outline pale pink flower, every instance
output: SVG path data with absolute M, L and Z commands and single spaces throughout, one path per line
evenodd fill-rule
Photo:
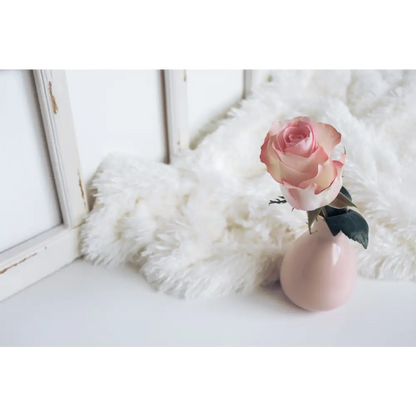
M 332 125 L 312 121 L 307 117 L 297 117 L 291 121 L 287 120 L 274 123 L 269 131 L 261 148 L 260 160 L 267 166 L 267 170 L 274 179 L 281 184 L 281 188 L 283 195 L 289 204 L 299 210 L 311 211 L 328 204 L 336 198 L 342 186 L 342 179 L 341 175 L 345 160 L 345 154 L 341 153 L 340 160 L 332 160 L 334 149 L 341 141 L 341 135 Z

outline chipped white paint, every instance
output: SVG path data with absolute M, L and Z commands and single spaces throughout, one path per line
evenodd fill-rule
M 165 101 L 167 118 L 169 150 L 170 160 L 180 153 L 181 150 L 189 148 L 189 134 L 188 111 L 187 88 L 187 79 L 186 70 L 164 70 L 165 88 Z
M 45 131 L 60 202 L 64 223 L 67 227 L 72 228 L 79 225 L 82 221 L 88 207 L 83 188 L 82 178 L 80 174 L 81 170 L 73 120 L 66 80 L 65 71 L 41 71 L 34 71 L 35 78 Z
M 0 254 L 0 301 L 5 299 L 33 284 L 64 266 L 70 263 L 80 255 L 79 244 L 79 227 L 69 229 L 61 225 L 12 249 Z

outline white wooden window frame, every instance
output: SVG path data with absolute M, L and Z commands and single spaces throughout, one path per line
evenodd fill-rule
M 81 169 L 65 71 L 49 70 L 34 70 L 34 75 L 41 112 L 62 216 L 63 224 L 12 248 L 0 254 L 0 301 L 27 287 L 71 262 L 80 256 L 79 239 L 79 228 L 88 210 L 88 204 L 82 178 Z
M 190 144 L 189 130 L 188 107 L 187 80 L 186 70 L 164 70 L 165 88 L 165 98 L 167 118 L 169 151 L 171 161 L 184 150 L 189 148 Z M 268 74 L 268 70 L 244 70 L 244 79 L 243 94 L 242 98 L 247 98 L 255 87 L 263 82 Z

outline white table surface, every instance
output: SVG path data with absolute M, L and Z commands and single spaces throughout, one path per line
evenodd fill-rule
M 187 301 L 154 292 L 137 272 L 128 268 L 104 269 L 79 260 L 27 289 L 0 303 L 0 346 L 416 346 L 416 282 L 385 282 L 359 278 L 353 296 L 347 304 L 335 311 L 316 313 L 306 312 L 293 305 L 284 295 L 280 289 L 262 289 L 251 295 L 233 295 L 226 298 L 200 301 Z

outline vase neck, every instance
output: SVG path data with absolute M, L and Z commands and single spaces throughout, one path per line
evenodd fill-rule
M 328 239 L 329 238 L 333 239 L 334 237 L 330 231 L 328 227 L 324 218 L 320 217 L 314 224 L 312 228 L 312 233 L 316 233 L 316 236 L 320 238 Z

